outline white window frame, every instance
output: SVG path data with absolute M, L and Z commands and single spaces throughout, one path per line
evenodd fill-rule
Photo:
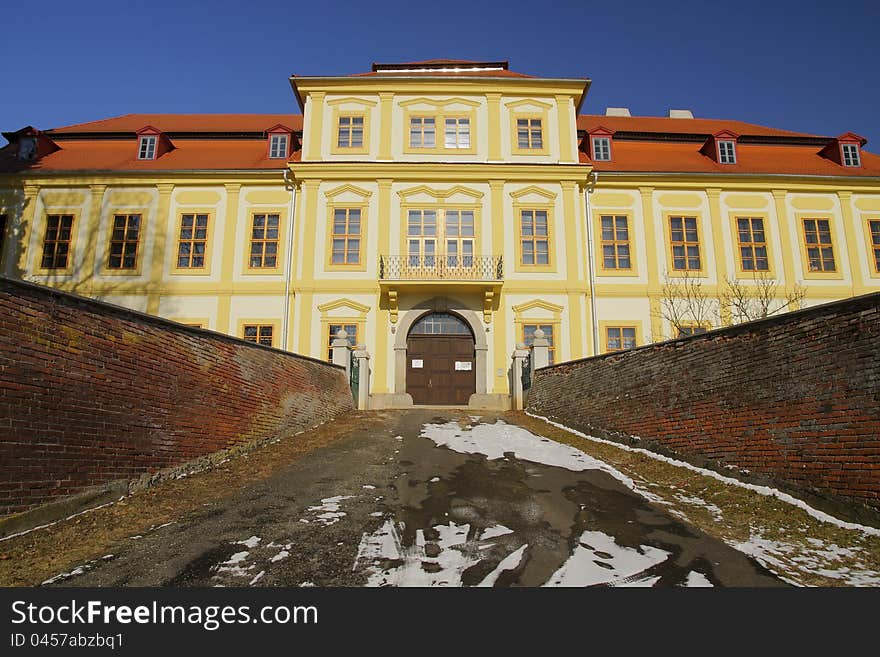
M 737 160 L 736 155 L 736 144 L 734 140 L 718 140 L 718 161 L 722 164 L 736 164 Z
M 592 137 L 593 157 L 594 161 L 611 161 L 611 139 L 608 137 Z
M 281 159 L 287 157 L 289 145 L 289 135 L 285 133 L 270 134 L 269 155 L 269 159 Z
M 859 145 L 854 143 L 845 143 L 841 145 L 841 150 L 843 165 L 849 167 L 861 167 Z
M 154 135 L 142 135 L 139 140 L 138 159 L 141 160 L 152 160 L 156 159 L 158 136 Z

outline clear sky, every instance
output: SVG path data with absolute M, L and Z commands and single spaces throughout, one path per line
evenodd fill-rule
M 372 62 L 394 62 L 436 58 L 510 60 L 510 69 L 540 76 L 589 77 L 594 81 L 582 111 L 601 114 L 606 106 L 628 106 L 634 115 L 665 115 L 669 108 L 690 108 L 697 117 L 736 119 L 828 136 L 851 130 L 869 139 L 868 149 L 880 153 L 880 0 L 799 1 L 777 0 L 725 2 L 544 0 L 390 1 L 205 0 L 198 2 L 159 0 L 43 0 L 33 3 L 11 0 L 3 9 L 3 35 L 0 39 L 0 130 L 7 131 L 30 125 L 44 129 L 134 112 L 220 112 L 273 113 L 300 112 L 288 83 L 289 74 L 336 75 L 368 71 Z

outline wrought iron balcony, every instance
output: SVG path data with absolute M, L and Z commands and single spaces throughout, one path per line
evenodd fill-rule
M 503 262 L 501 256 L 441 255 L 387 255 L 379 257 L 379 279 L 385 281 L 501 281 L 503 277 Z

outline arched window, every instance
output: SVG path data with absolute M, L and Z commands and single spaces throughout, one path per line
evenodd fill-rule
M 410 335 L 472 335 L 470 328 L 462 319 L 454 315 L 446 313 L 435 313 L 422 316 L 412 327 L 410 331 Z

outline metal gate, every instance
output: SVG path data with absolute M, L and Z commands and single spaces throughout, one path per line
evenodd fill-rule
M 356 358 L 353 350 L 349 350 L 349 381 L 353 397 L 356 403 L 357 403 L 359 396 L 359 375 L 360 359 Z

